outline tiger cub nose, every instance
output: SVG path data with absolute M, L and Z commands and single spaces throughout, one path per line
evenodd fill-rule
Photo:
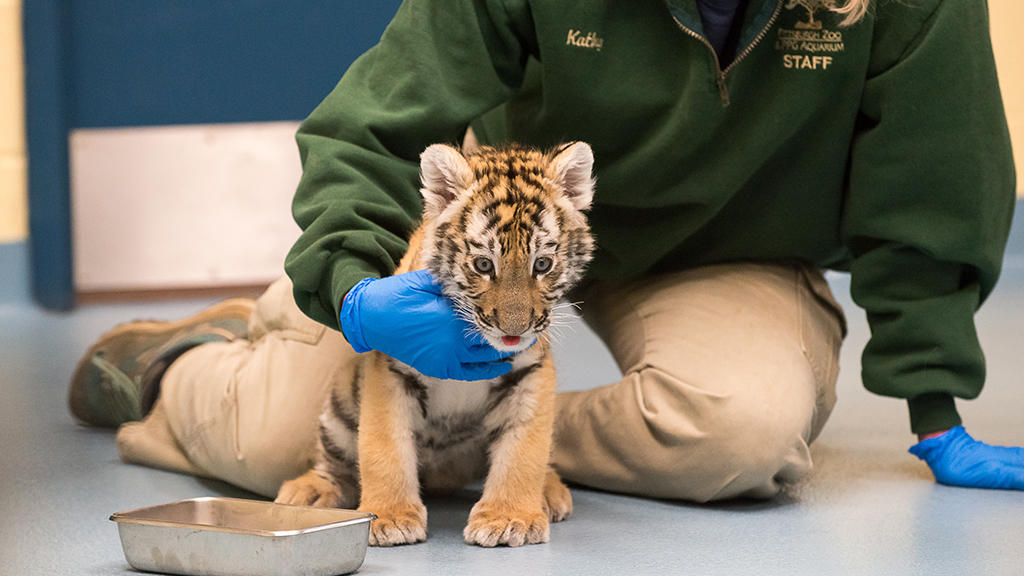
M 534 319 L 534 312 L 532 309 L 528 311 L 524 310 L 500 311 L 495 308 L 492 312 L 495 319 L 496 326 L 508 336 L 517 337 L 521 335 L 531 327 Z

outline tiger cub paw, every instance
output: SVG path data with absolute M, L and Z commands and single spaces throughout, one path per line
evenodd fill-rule
M 555 472 L 552 471 L 547 474 L 544 490 L 544 509 L 548 516 L 551 522 L 560 522 L 566 519 L 572 514 L 573 506 L 571 494 L 568 488 L 563 484 L 558 476 Z
M 316 470 L 311 470 L 299 477 L 284 483 L 279 490 L 274 502 L 285 504 L 330 508 L 341 507 L 345 500 L 342 490 L 337 483 Z
M 549 541 L 549 523 L 548 516 L 543 509 L 529 510 L 517 510 L 499 506 L 487 506 L 478 503 L 473 509 L 463 535 L 466 542 L 486 547 L 505 545 L 516 547 L 526 544 L 537 544 Z
M 378 517 L 370 523 L 369 544 L 373 546 L 385 547 L 420 542 L 426 540 L 427 512 L 425 507 L 421 504 L 413 504 L 394 506 L 377 506 L 364 502 L 360 504 L 360 510 L 373 513 Z

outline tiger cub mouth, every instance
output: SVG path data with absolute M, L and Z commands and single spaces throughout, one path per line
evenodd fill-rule
M 497 338 L 486 336 L 484 337 L 492 347 L 501 352 L 520 352 L 529 348 L 538 340 L 538 334 L 534 333 L 526 335 L 516 336 L 505 334 Z

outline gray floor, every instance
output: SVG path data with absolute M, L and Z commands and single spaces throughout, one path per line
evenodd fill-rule
M 955 489 L 935 485 L 926 467 L 905 452 L 913 440 L 908 431 L 906 409 L 900 401 L 872 396 L 859 386 L 858 357 L 869 334 L 862 314 L 849 300 L 847 277 L 838 274 L 829 278 L 850 318 L 851 332 L 844 349 L 839 387 L 840 403 L 812 452 L 817 466 L 811 478 L 771 502 L 737 502 L 707 506 L 648 500 L 576 488 L 574 517 L 553 527 L 551 544 L 515 549 L 484 550 L 462 544 L 460 533 L 475 495 L 470 489 L 451 499 L 430 501 L 430 541 L 420 545 L 369 552 L 361 574 L 609 574 L 1024 574 L 1024 493 Z M 0 245 L 0 265 L 8 272 L 0 287 L 0 575 L 117 574 L 131 572 L 121 553 L 116 527 L 106 518 L 115 511 L 202 495 L 246 495 L 224 484 L 119 463 L 110 431 L 76 426 L 65 409 L 66 381 L 79 355 L 95 337 L 115 323 L 134 318 L 175 318 L 197 311 L 209 301 L 86 306 L 66 315 L 44 312 L 30 304 L 24 287 L 24 245 Z M 979 331 L 989 359 L 989 385 L 979 400 L 961 404 L 969 432 L 991 443 L 1024 444 L 1024 386 L 1021 380 L 1021 339 L 1024 328 L 1024 234 L 1015 234 L 1015 250 L 999 288 L 978 316 Z M 601 344 L 581 324 L 559 349 L 563 388 L 580 388 L 609 381 L 618 373 Z

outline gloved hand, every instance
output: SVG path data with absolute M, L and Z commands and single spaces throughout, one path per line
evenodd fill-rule
M 911 447 L 909 451 L 928 464 L 939 483 L 953 486 L 1020 490 L 1024 490 L 1024 448 L 993 446 L 975 440 L 967 434 L 963 426 L 958 426 L 937 437 L 926 439 Z
M 495 350 L 464 320 L 458 317 L 429 272 L 420 270 L 379 279 L 367 278 L 355 285 L 345 297 L 340 314 L 341 330 L 356 352 L 378 350 L 414 368 L 424 375 L 445 379 L 470 380 L 490 379 L 507 373 L 511 368 L 510 363 L 497 361 L 512 355 Z

